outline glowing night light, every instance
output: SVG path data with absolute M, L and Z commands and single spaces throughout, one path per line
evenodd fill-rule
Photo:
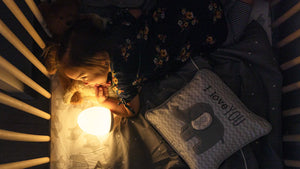
M 81 129 L 87 133 L 95 135 L 100 136 L 107 134 L 110 131 L 112 123 L 112 115 L 109 109 L 102 107 L 93 107 L 86 109 L 79 114 L 77 122 Z

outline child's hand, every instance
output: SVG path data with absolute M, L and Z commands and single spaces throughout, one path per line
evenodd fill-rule
M 97 98 L 97 101 L 100 103 L 104 102 L 108 97 L 108 88 L 105 86 L 94 86 L 95 90 L 95 94 Z

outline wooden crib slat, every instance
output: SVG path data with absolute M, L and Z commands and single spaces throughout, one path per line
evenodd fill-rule
M 295 82 L 297 83 L 293 83 L 283 87 L 282 90 L 283 93 L 291 92 L 292 91 L 300 88 L 300 82 Z
M 17 37 L 5 24 L 0 18 L 0 33 L 16 48 L 34 65 L 46 76 L 49 77 L 49 75 L 47 70 L 45 67 L 32 53 Z
M 292 160 L 284 160 L 285 165 L 289 167 L 300 167 L 300 161 Z
M 0 164 L 0 169 L 20 169 L 27 168 L 40 165 L 43 164 L 49 163 L 50 162 L 50 158 L 48 157 L 40 157 L 42 158 L 30 159 L 32 160 L 27 160 L 16 162 L 8 163 L 4 164 Z
M 45 43 L 44 42 L 36 31 L 25 16 L 17 5 L 14 1 L 15 0 L 3 0 L 4 3 L 14 15 L 17 19 L 22 25 L 25 29 L 31 36 L 40 47 L 42 49 L 46 48 L 45 47 Z
M 297 30 L 286 37 L 279 42 L 277 43 L 277 47 L 280 48 L 286 45 L 296 39 L 300 37 L 300 29 Z
M 280 2 L 282 0 L 274 0 L 271 2 L 271 6 L 274 6 Z
M 288 19 L 295 14 L 300 11 L 300 2 L 299 2 L 290 9 L 276 20 L 276 21 L 273 22 L 271 26 L 273 27 L 271 28 L 273 28 L 277 27 Z
M 283 136 L 283 141 L 286 142 L 300 142 L 300 135 L 287 135 Z
M 11 64 L 0 55 L 0 66 L 9 72 L 21 81 L 39 93 L 45 97 L 49 99 L 50 97 L 51 99 L 51 94 L 46 90 L 39 85 L 34 81 L 19 70 L 14 66 Z
M 40 135 L 28 134 L 16 132 L 9 131 L 1 129 L 0 130 L 0 139 L 5 140 L 17 141 L 32 142 L 48 142 L 50 141 L 50 137 L 45 135 Z
M 0 103 L 4 104 L 8 106 L 13 107 L 15 108 L 23 111 L 37 116 L 48 120 L 51 118 L 50 114 L 47 113 L 34 107 L 16 99 L 5 94 L 1 92 L 0 93 Z
M 47 28 L 47 25 L 44 19 L 34 1 L 35 0 L 25 0 L 26 3 L 32 12 L 35 16 L 39 23 L 40 23 L 44 30 L 50 38 L 51 36 L 52 38 L 52 35 Z
M 287 117 L 286 116 L 300 115 L 300 107 L 296 108 L 290 109 L 283 111 L 283 116 Z
M 289 61 L 282 64 L 280 65 L 282 66 L 280 66 L 282 70 L 286 70 L 298 64 L 300 64 L 300 56 L 297 57 Z

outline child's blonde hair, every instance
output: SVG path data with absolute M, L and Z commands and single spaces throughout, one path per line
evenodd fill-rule
M 50 75 L 54 75 L 57 71 L 58 67 L 58 58 L 59 44 L 51 42 L 48 44 L 43 51 L 42 55 L 44 59 L 45 65 L 46 68 Z
M 106 25 L 102 18 L 96 15 L 86 15 L 75 22 L 73 26 L 67 31 L 61 40 L 61 42 L 55 43 L 49 43 L 44 50 L 43 54 L 45 61 L 45 65 L 50 75 L 51 74 L 55 74 L 60 68 L 60 70 L 66 67 L 97 67 L 100 74 L 101 72 L 105 73 L 108 71 L 110 63 L 110 52 L 112 48 L 111 44 L 108 38 L 109 34 L 105 29 Z

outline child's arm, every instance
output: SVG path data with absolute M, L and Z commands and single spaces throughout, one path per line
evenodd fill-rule
M 138 113 L 140 105 L 139 99 L 139 95 L 137 95 L 130 101 L 129 105 L 131 108 L 135 113 L 134 115 L 124 104 L 121 103 L 120 105 L 120 100 L 112 98 L 108 98 L 108 91 L 107 87 L 97 87 L 96 90 L 96 96 L 98 100 L 98 101 L 102 106 L 107 108 L 111 110 L 114 114 L 125 117 L 130 117 L 134 116 Z
M 116 99 L 109 98 L 100 104 L 103 106 L 109 109 L 115 114 L 119 115 L 120 116 L 127 117 L 131 117 L 136 115 L 139 110 L 139 97 L 138 95 L 133 98 L 133 99 L 130 103 L 131 108 L 132 108 L 135 113 L 134 115 L 124 104 L 119 104 L 120 101 Z

